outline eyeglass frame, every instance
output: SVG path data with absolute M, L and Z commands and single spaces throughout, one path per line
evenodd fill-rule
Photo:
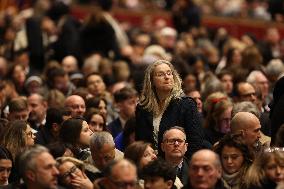
M 186 139 L 182 139 L 174 138 L 172 139 L 166 139 L 162 142 L 165 142 L 170 145 L 175 145 L 177 141 L 178 145 L 182 145 L 186 143 Z M 172 140 L 174 141 L 169 141 Z
M 68 171 L 61 175 L 59 175 L 59 178 L 62 180 L 66 179 L 67 177 L 74 173 L 75 173 L 78 168 L 75 164 L 74 166 L 71 167 Z
M 169 71 L 163 72 L 154 73 L 154 76 L 161 78 L 167 76 L 173 76 L 173 71 L 171 70 L 167 70 Z

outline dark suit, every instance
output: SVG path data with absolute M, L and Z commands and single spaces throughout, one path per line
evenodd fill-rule
M 177 166 L 177 177 L 179 178 L 183 185 L 189 184 L 188 183 L 188 169 L 189 165 L 187 159 L 185 158 L 184 157 L 181 168 L 178 168 Z
M 163 133 L 170 128 L 174 126 L 179 126 L 184 128 L 189 146 L 186 156 L 189 157 L 196 151 L 204 147 L 204 132 L 201 126 L 201 122 L 200 117 L 198 114 L 197 107 L 195 102 L 192 98 L 188 97 L 182 97 L 179 99 L 172 99 L 168 106 L 163 114 L 160 124 L 159 129 L 158 136 L 158 140 L 159 152 L 161 153 L 160 145 L 163 137 Z M 136 140 L 143 140 L 154 144 L 153 130 L 153 113 L 149 112 L 139 105 L 138 105 L 136 109 L 136 119 L 137 125 L 135 130 Z
M 112 134 L 113 138 L 114 138 L 123 130 L 121 122 L 119 118 L 116 118 L 116 119 L 109 123 L 107 126 L 108 131 Z

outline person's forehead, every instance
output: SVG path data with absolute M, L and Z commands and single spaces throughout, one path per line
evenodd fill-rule
M 249 91 L 250 92 L 254 91 L 255 93 L 255 90 L 254 88 L 251 84 L 247 83 L 243 83 L 245 84 L 241 84 L 239 87 L 240 92 L 244 92 Z
M 106 145 L 105 143 L 99 151 L 99 155 L 104 156 L 104 154 L 114 153 L 113 152 L 115 151 L 115 147 L 113 145 L 106 143 Z
M 215 156 L 214 152 L 208 151 L 201 151 L 203 152 L 199 151 L 201 152 L 197 152 L 192 156 L 191 163 L 192 164 L 209 165 L 213 165 L 216 159 L 216 154 Z
M 193 91 L 188 94 L 193 98 L 200 98 L 201 96 L 199 92 L 197 91 Z
M 12 161 L 9 159 L 0 159 L 0 167 L 12 167 Z
M 260 122 L 258 120 L 254 119 L 252 120 L 250 120 L 252 121 L 248 123 L 247 128 L 249 130 L 254 130 L 262 128 L 261 127 Z
M 165 137 L 165 138 L 169 138 L 176 137 L 183 138 L 184 140 L 185 136 L 185 135 L 181 130 L 177 129 L 170 129 L 170 130 L 166 132 Z
M 158 72 L 171 70 L 170 66 L 164 63 L 162 64 L 157 65 L 154 69 L 154 72 Z
M 222 154 L 238 154 L 243 153 L 239 150 L 241 149 L 235 148 L 237 147 L 229 146 L 225 145 L 222 150 Z
M 52 156 L 47 152 L 43 152 L 37 156 L 35 160 L 36 160 L 38 168 L 39 167 L 43 167 L 50 164 L 55 164 L 56 162 Z
M 77 96 L 72 96 L 74 97 L 70 97 L 67 101 L 68 103 L 73 105 L 80 104 L 85 104 L 83 99 L 81 97 Z
M 258 74 L 256 78 L 256 81 L 259 82 L 266 82 L 267 80 L 266 76 L 262 74 Z
M 127 164 L 120 162 L 122 163 L 119 163 L 113 167 L 112 174 L 116 179 L 121 180 L 135 179 L 137 176 L 136 168 L 132 165 L 131 164 Z
M 102 77 L 99 75 L 93 74 L 95 75 L 90 75 L 87 80 L 90 81 L 90 80 L 95 81 L 93 80 L 97 81 L 95 80 L 101 80 L 102 82 Z
M 64 170 L 72 168 L 74 165 L 75 164 L 69 161 L 67 161 L 63 163 L 59 166 L 59 170 L 60 169 Z

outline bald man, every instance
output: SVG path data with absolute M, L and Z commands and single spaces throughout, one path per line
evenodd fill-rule
M 104 188 L 111 189 L 124 188 L 131 189 L 135 189 L 138 187 L 137 184 L 137 170 L 135 165 L 129 161 L 125 159 L 120 159 L 122 160 L 114 161 L 109 164 L 105 173 L 105 177 L 101 179 L 98 179 L 95 183 L 95 189 L 97 185 L 98 186 L 104 186 Z M 100 188 L 102 187 L 97 187 Z
M 64 104 L 66 106 L 64 107 L 70 108 L 71 112 L 71 117 L 74 118 L 79 117 L 83 117 L 84 114 L 86 110 L 85 103 L 84 99 L 81 96 L 77 95 L 72 95 L 68 97 L 67 97 Z
M 234 134 L 239 135 L 246 145 L 254 151 L 258 151 L 258 150 L 260 146 L 260 139 L 261 135 L 260 131 L 261 127 L 259 119 L 253 114 L 248 112 L 239 112 L 232 118 L 231 123 L 231 133 Z
M 191 159 L 189 167 L 189 186 L 184 186 L 184 189 L 190 188 L 193 189 L 214 189 L 225 188 L 223 183 L 221 179 L 222 169 L 219 156 L 214 152 L 210 150 L 204 149 L 198 151 L 194 153 Z
M 78 64 L 77 59 L 73 56 L 69 55 L 69 56 L 64 57 L 62 61 L 62 66 L 65 72 L 69 74 L 69 73 L 73 72 L 78 71 Z

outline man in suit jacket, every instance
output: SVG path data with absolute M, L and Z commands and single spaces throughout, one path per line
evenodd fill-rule
M 176 172 L 177 178 L 178 176 L 181 181 L 184 186 L 185 185 L 187 184 L 188 176 L 188 163 L 186 157 L 185 159 L 185 154 L 187 150 L 188 144 L 186 141 L 186 135 L 183 128 L 181 127 L 175 126 L 165 131 L 164 135 L 163 136 L 163 140 L 161 144 L 161 148 L 164 153 L 164 157 L 167 163 L 171 165 L 176 168 Z

